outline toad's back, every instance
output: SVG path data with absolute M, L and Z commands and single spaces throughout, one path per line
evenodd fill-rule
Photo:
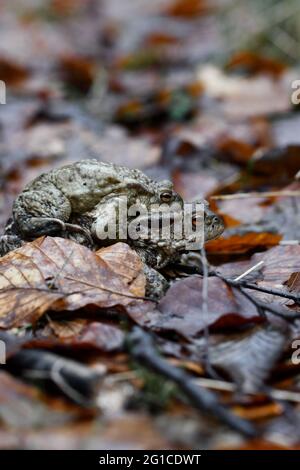
M 111 194 L 126 193 L 131 191 L 140 192 L 150 192 L 155 191 L 155 182 L 138 170 L 132 170 L 124 167 L 102 162 L 95 160 L 85 160 L 56 169 L 48 173 L 40 176 L 27 186 L 24 191 L 41 190 L 47 190 L 47 186 L 52 185 L 63 193 L 70 203 L 72 207 L 72 212 L 77 213 L 82 213 L 93 208 L 104 197 Z

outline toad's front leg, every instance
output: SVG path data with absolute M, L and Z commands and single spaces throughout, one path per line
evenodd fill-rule
M 67 222 L 71 214 L 71 204 L 64 194 L 53 185 L 49 184 L 43 189 L 23 191 L 16 199 L 13 208 L 13 218 L 17 229 L 23 239 L 28 240 L 33 239 L 42 235 L 55 235 L 59 234 L 66 229 L 65 223 Z
M 69 233 L 81 233 L 90 245 L 93 243 L 89 232 L 84 228 L 76 224 L 68 223 L 72 210 L 71 205 L 66 196 L 53 185 L 49 184 L 45 190 L 37 190 L 25 191 L 19 195 L 14 204 L 13 211 L 14 222 L 18 232 L 23 240 L 30 240 L 43 235 L 58 235 L 65 236 Z

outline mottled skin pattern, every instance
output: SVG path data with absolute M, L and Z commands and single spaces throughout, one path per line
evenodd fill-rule
M 147 229 L 148 236 L 146 240 L 141 236 L 140 238 L 133 240 L 129 238 L 125 242 L 129 244 L 138 252 L 146 264 L 156 269 L 164 268 L 169 263 L 178 261 L 182 253 L 186 251 L 186 246 L 187 242 L 194 242 L 195 236 L 193 233 L 188 239 L 184 237 L 178 239 L 174 237 L 174 233 L 172 229 L 172 222 L 179 215 L 183 216 L 183 211 L 180 204 L 170 219 L 170 212 L 173 206 L 169 205 L 170 208 L 165 215 L 161 212 L 155 217 L 161 220 L 166 216 L 166 221 L 171 221 L 170 237 L 166 238 L 162 238 L 162 233 L 159 231 L 150 234 Z M 98 238 L 96 227 L 103 224 L 103 220 L 108 220 L 107 211 L 110 215 L 114 209 L 114 201 L 107 201 L 107 205 L 100 204 L 91 211 L 86 213 L 81 216 L 75 216 L 71 221 L 84 228 L 92 235 L 95 250 L 104 244 L 111 244 L 112 240 L 103 240 Z M 206 202 L 201 201 L 204 206 L 204 230 L 203 235 L 205 241 L 213 239 L 220 235 L 223 231 L 224 227 L 221 219 L 217 215 L 210 211 Z M 138 217 L 140 221 L 148 221 L 151 214 L 154 219 L 156 214 L 150 211 L 148 215 Z M 80 243 L 84 242 L 81 234 L 76 234 L 72 237 Z M 193 220 L 197 217 L 196 207 L 197 202 L 193 202 Z M 116 240 L 121 240 L 117 232 Z M 148 223 L 144 225 L 148 226 Z
M 96 221 L 100 219 L 103 226 L 109 223 L 113 209 L 118 206 L 120 198 L 126 196 L 128 205 L 139 204 L 149 210 L 151 204 L 170 204 L 177 203 L 179 208 L 183 208 L 183 200 L 173 189 L 173 184 L 169 181 L 158 182 L 154 181 L 138 170 L 92 160 L 85 160 L 50 171 L 38 177 L 26 186 L 13 203 L 12 218 L 8 221 L 4 235 L 0 240 L 0 254 L 4 254 L 22 245 L 24 241 L 31 240 L 42 235 L 55 235 L 71 238 L 94 249 L 102 246 L 93 229 Z M 138 251 L 146 265 L 145 270 L 150 286 L 149 292 L 155 296 L 160 296 L 166 286 L 166 282 L 162 276 L 154 270 L 176 260 L 184 250 L 185 240 L 155 240 L 138 240 L 134 242 L 127 241 Z M 223 222 L 206 208 L 205 215 L 205 240 L 214 238 L 223 232 Z M 117 236 L 115 240 L 110 240 L 111 244 L 119 240 Z
M 179 239 L 175 238 L 171 226 L 170 237 L 166 238 L 162 238 L 160 230 L 156 235 L 143 239 L 142 237 L 135 240 L 129 238 L 125 241 L 137 251 L 144 263 L 144 270 L 147 280 L 147 286 L 146 295 L 155 298 L 160 298 L 168 287 L 168 282 L 158 270 L 172 263 L 180 262 L 181 257 L 184 257 L 185 262 L 189 263 L 189 253 L 186 249 L 187 242 L 191 243 L 195 241 L 195 235 L 191 234 L 188 239 L 183 237 Z M 93 250 L 103 246 L 103 240 L 97 239 L 97 233 L 95 229 L 96 223 L 105 219 L 106 210 L 111 213 L 113 208 L 108 201 L 106 208 L 101 204 L 83 215 L 75 218 L 73 221 L 86 229 L 93 236 Z M 204 223 L 203 232 L 204 240 L 207 241 L 216 238 L 223 232 L 224 228 L 223 222 L 216 214 L 209 210 L 207 203 L 204 200 Z M 80 243 L 84 242 L 81 234 L 74 234 L 72 238 Z M 193 208 L 193 219 L 197 219 L 197 202 L 195 202 Z M 183 212 L 180 208 L 176 213 L 173 214 L 173 218 L 179 215 L 183 216 Z M 166 216 L 170 221 L 170 212 Z M 104 242 L 111 244 L 111 240 Z M 148 222 L 148 214 L 145 218 Z M 165 216 L 159 215 L 160 219 Z M 138 219 L 142 221 L 143 217 Z
M 129 204 L 139 202 L 147 207 L 151 204 L 160 203 L 162 195 L 167 191 L 171 193 L 170 202 L 177 201 L 182 204 L 182 198 L 172 190 L 172 184 L 167 181 L 158 183 L 152 180 L 138 170 L 133 170 L 112 164 L 100 162 L 96 160 L 84 160 L 51 171 L 38 177 L 26 186 L 22 192 L 16 199 L 13 206 L 13 219 L 22 238 L 29 239 L 45 234 L 49 235 L 57 234 L 62 230 L 77 231 L 76 227 L 67 225 L 71 216 L 83 214 L 101 203 L 106 204 L 108 200 L 121 195 L 126 195 Z

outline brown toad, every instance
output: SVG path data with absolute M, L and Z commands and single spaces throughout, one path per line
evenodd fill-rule
M 121 240 L 119 230 L 109 240 L 103 243 L 95 227 L 101 225 L 103 231 L 111 222 L 114 211 L 119 209 L 120 200 L 126 199 L 127 207 L 138 206 L 142 212 L 151 213 L 153 205 L 158 205 L 162 203 L 168 208 L 175 204 L 178 215 L 184 210 L 184 201 L 173 189 L 171 181 L 156 182 L 138 170 L 92 160 L 84 160 L 51 171 L 38 177 L 26 186 L 16 199 L 13 205 L 12 216 L 6 227 L 4 236 L 0 239 L 0 253 L 4 254 L 20 246 L 24 241 L 31 240 L 42 235 L 55 235 L 72 238 L 80 243 L 87 244 L 92 248 L 114 243 Z M 129 237 L 125 237 L 127 242 L 138 251 L 145 263 L 148 279 L 152 279 L 151 284 L 156 286 L 157 280 L 152 268 L 158 269 L 176 260 L 186 249 L 187 238 L 176 239 L 172 236 L 162 239 L 159 234 L 154 237 L 147 238 L 139 237 L 134 240 Z M 206 205 L 204 213 L 204 231 L 205 241 L 214 238 L 221 234 L 223 230 L 223 224 L 220 218 L 211 212 Z M 132 221 L 138 216 L 125 214 L 125 221 Z M 155 294 L 163 289 L 159 286 L 154 288 Z M 157 283 L 163 284 L 163 279 Z

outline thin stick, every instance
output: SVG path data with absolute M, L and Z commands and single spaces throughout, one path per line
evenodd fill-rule
M 219 195 L 211 196 L 210 199 L 217 200 L 230 200 L 237 199 L 258 198 L 279 197 L 300 197 L 300 191 L 271 191 L 269 192 L 255 192 L 243 193 L 239 193 L 224 195 Z
M 298 302 L 300 301 L 300 294 L 294 294 L 289 292 L 285 292 L 279 289 L 270 288 L 258 286 L 258 285 L 241 280 L 240 281 L 227 278 L 216 271 L 215 270 L 213 274 L 221 279 L 229 285 L 233 287 L 240 288 L 242 287 L 246 289 L 253 290 L 276 296 L 277 296 Z M 297 317 L 292 317 L 295 318 Z
M 250 268 L 245 272 L 236 278 L 234 279 L 234 283 L 235 282 L 239 281 L 250 273 L 259 268 L 264 264 L 264 261 L 261 261 L 257 263 L 257 264 Z
M 298 240 L 283 240 L 279 242 L 279 245 L 286 246 L 292 246 L 299 245 L 300 243 L 300 241 Z
M 277 296 L 291 300 L 295 302 L 299 302 L 300 298 L 300 294 L 294 294 L 287 292 L 283 292 L 282 290 L 269 288 L 258 286 L 256 284 L 248 283 L 245 281 L 240 281 L 242 282 L 238 282 L 238 285 L 245 288 L 252 290 L 254 290 L 268 294 L 272 295 Z M 234 286 L 235 281 L 233 281 L 232 285 Z
M 206 378 L 198 378 L 193 381 L 200 386 L 211 389 L 220 391 L 235 392 L 237 391 L 237 387 L 235 384 L 228 382 Z M 300 393 L 290 391 L 286 390 L 274 389 L 272 388 L 268 390 L 268 395 L 272 398 L 276 400 L 282 400 L 289 401 L 297 403 L 300 403 Z M 257 395 L 257 393 L 252 392 L 248 395 Z

